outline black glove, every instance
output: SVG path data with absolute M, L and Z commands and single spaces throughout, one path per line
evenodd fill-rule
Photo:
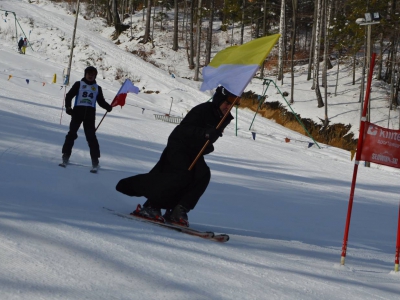
M 213 128 L 209 129 L 208 128 L 205 132 L 205 138 L 211 142 L 209 143 L 215 143 L 219 137 L 222 137 L 222 133 L 219 129 Z
M 73 111 L 74 110 L 70 107 L 66 107 L 66 112 L 68 115 L 72 115 Z
M 112 110 L 112 106 L 109 106 L 109 108 L 105 110 L 107 110 L 107 112 L 111 112 Z

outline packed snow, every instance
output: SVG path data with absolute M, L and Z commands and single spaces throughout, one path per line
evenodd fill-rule
M 36 1 L 2 0 L 0 9 L 16 12 L 19 22 L 27 35 L 30 30 L 29 20 L 33 18 L 35 26 L 30 35 L 33 50 L 28 47 L 26 55 L 18 54 L 15 43 L 7 34 L 14 25 L 13 16 L 0 11 L 2 18 L 0 37 L 0 293 L 0 299 L 398 299 L 400 291 L 400 275 L 393 271 L 394 265 L 400 190 L 398 170 L 373 164 L 371 168 L 359 167 L 345 266 L 339 265 L 354 163 L 348 151 L 321 144 L 319 149 L 310 139 L 259 116 L 255 118 L 253 130 L 248 130 L 255 113 L 244 109 L 233 110 L 235 118 L 215 145 L 215 152 L 205 157 L 212 173 L 210 185 L 194 210 L 189 213 L 191 228 L 229 234 L 230 240 L 224 244 L 210 241 L 110 214 L 103 206 L 125 214 L 131 212 L 145 198 L 131 198 L 117 192 L 114 187 L 120 179 L 149 171 L 157 161 L 175 124 L 156 120 L 154 114 L 184 116 L 193 106 L 208 100 L 212 94 L 199 92 L 200 83 L 180 78 L 141 60 L 113 43 L 96 24 L 101 21 L 79 18 L 76 36 L 88 45 L 86 51 L 81 41 L 75 49 L 71 75 L 72 83 L 82 78 L 89 51 L 101 53 L 104 65 L 122 67 L 139 78 L 135 83 L 142 91 L 138 94 L 129 94 L 124 108 L 116 107 L 104 119 L 97 132 L 101 153 L 99 174 L 91 174 L 89 149 L 81 128 L 73 150 L 70 166 L 60 169 L 61 149 L 71 119 L 62 108 L 66 89 L 62 83 L 63 70 L 67 67 L 68 43 L 54 37 L 55 31 L 70 40 L 75 17 L 46 0 Z M 332 93 L 329 99 L 333 122 L 351 123 L 357 135 L 360 105 L 358 101 L 359 79 L 354 87 L 347 69 L 343 65 L 336 98 Z M 295 83 L 296 101 L 292 108 L 304 117 L 323 117 L 324 111 L 316 107 L 316 100 L 304 73 L 297 71 Z M 376 81 L 372 95 L 372 121 L 381 126 L 388 122 L 386 88 Z M 109 104 L 122 84 L 114 78 L 115 68 L 103 69 L 99 67 L 98 83 L 102 88 Z M 262 84 L 254 79 L 247 89 L 262 91 Z M 330 88 L 333 92 L 336 68 L 330 71 Z M 399 119 L 392 113 L 389 127 L 394 128 Z M 97 107 L 97 125 L 106 111 Z M 272 88 L 269 100 L 279 96 Z M 289 88 L 289 81 L 279 88 Z M 57 77 L 56 83 L 51 83 L 55 73 Z M 253 140 L 252 131 L 257 133 Z

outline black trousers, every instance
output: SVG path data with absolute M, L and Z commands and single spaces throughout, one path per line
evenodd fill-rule
M 147 203 L 154 207 L 166 209 L 171 209 L 180 204 L 190 210 L 194 208 L 198 201 L 205 191 L 209 183 L 211 175 L 210 170 L 205 161 L 203 156 L 201 156 L 191 171 L 187 170 L 193 161 L 193 155 L 188 154 L 183 151 L 175 151 L 171 150 L 167 147 L 164 151 L 159 161 L 156 165 L 149 173 L 137 175 L 120 180 L 116 187 L 116 190 L 127 195 L 139 197 L 143 196 L 147 198 Z
M 84 132 L 90 149 L 90 153 L 91 159 L 98 159 L 100 156 L 100 150 L 98 141 L 95 132 L 95 113 L 94 109 L 86 109 L 86 107 L 79 107 L 79 109 L 74 109 L 71 120 L 68 134 L 66 136 L 64 144 L 62 148 L 62 153 L 67 155 L 71 155 L 74 142 L 78 137 L 77 133 L 82 123 L 83 123 Z

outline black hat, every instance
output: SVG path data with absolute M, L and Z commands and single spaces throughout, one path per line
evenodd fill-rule
M 97 69 L 95 67 L 91 66 L 90 66 L 86 68 L 84 72 L 84 75 L 85 77 L 88 72 L 93 72 L 93 70 L 96 74 L 96 77 L 98 72 Z
M 231 102 L 230 100 L 237 97 L 237 96 L 232 93 L 222 86 L 218 86 L 213 96 L 213 100 L 212 101 L 215 105 L 219 107 L 224 101 L 229 101 L 227 102 L 233 103 L 233 99 Z M 239 104 L 238 100 L 236 104 L 239 105 Z

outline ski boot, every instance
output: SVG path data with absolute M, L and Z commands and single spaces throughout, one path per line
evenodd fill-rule
M 162 223 L 165 223 L 165 221 L 161 213 L 161 209 L 157 208 L 154 208 L 148 205 L 142 207 L 140 204 L 138 204 L 136 210 L 130 214 L 141 218 L 150 220 Z
M 174 209 L 167 209 L 166 212 L 163 217 L 166 221 L 175 225 L 183 226 L 185 227 L 189 227 L 187 212 L 189 212 L 190 211 L 181 205 L 177 205 Z

